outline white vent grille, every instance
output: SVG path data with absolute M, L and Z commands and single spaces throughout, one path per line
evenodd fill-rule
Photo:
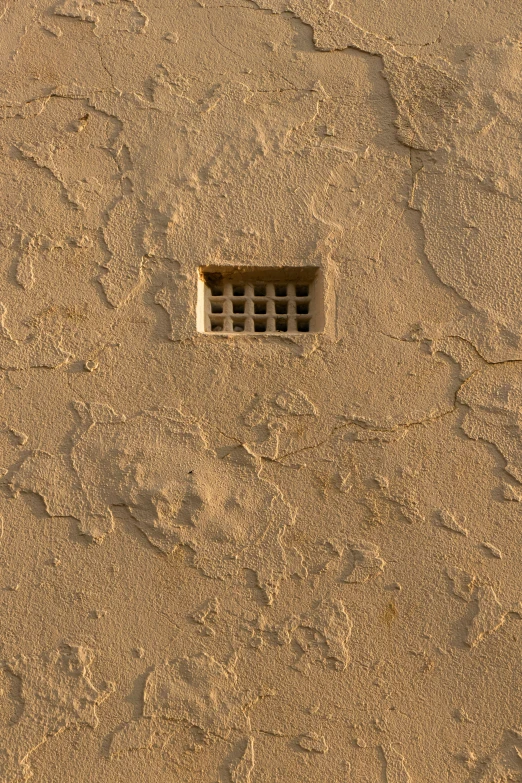
M 303 333 L 317 331 L 322 327 L 319 309 L 319 289 L 316 268 L 263 269 L 242 267 L 219 270 L 209 268 L 200 270 L 202 290 L 200 288 L 201 308 L 200 330 L 217 334 L 238 334 Z

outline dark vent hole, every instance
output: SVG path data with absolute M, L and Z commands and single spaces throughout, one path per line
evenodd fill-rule
M 233 323 L 233 331 L 236 332 L 243 332 L 245 328 L 245 326 L 244 322 L 236 321 L 234 322 Z
M 211 312 L 214 313 L 223 313 L 223 303 L 221 302 L 211 302 Z
M 287 314 L 288 306 L 287 302 L 276 302 L 275 305 L 275 310 L 276 314 Z
M 233 313 L 241 314 L 245 312 L 245 303 L 244 301 L 242 302 L 234 302 L 233 305 Z
M 285 285 L 275 285 L 275 296 L 278 297 L 285 297 L 287 294 L 287 286 Z
M 219 332 L 223 331 L 223 326 L 221 321 L 211 320 L 211 331 L 215 332 Z
M 309 290 L 309 286 L 307 285 L 296 285 L 296 295 L 297 297 L 301 297 L 308 296 Z
M 263 285 L 259 284 L 254 286 L 254 296 L 258 297 L 262 297 L 266 296 L 266 285 Z
M 301 303 L 297 303 L 296 307 L 296 311 L 298 315 L 304 314 L 308 314 L 309 310 L 309 306 L 308 302 L 305 302 Z
M 245 292 L 245 290 L 244 286 L 236 285 L 234 286 L 233 287 L 233 296 L 244 296 Z
M 267 310 L 267 307 L 266 302 L 255 302 L 254 305 L 254 313 L 257 314 L 266 314 Z
M 257 332 L 266 332 L 266 322 L 262 321 L 255 321 L 254 324 L 254 331 Z
M 298 332 L 309 332 L 310 330 L 310 324 L 308 320 L 298 320 L 297 324 L 297 328 Z
M 210 287 L 212 296 L 222 296 L 224 291 L 223 286 L 221 285 L 217 285 L 211 284 Z
M 287 330 L 287 323 L 286 319 L 276 319 L 276 331 L 281 332 L 286 332 Z

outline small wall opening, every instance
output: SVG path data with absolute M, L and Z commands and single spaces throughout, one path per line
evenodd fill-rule
M 261 335 L 283 333 L 292 334 L 323 331 L 324 325 L 323 291 L 321 270 L 317 267 L 203 267 L 199 269 L 198 310 L 198 331 L 224 335 L 251 334 Z

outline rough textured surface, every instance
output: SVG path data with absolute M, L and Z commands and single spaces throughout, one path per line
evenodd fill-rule
M 0 783 L 144 783 L 465 783 L 522 781 L 522 582 L 520 574 L 522 487 L 522 155 L 522 16 L 519 2 L 323 0 L 0 0 L 0 261 L 0 473 L 1 557 Z M 196 332 L 196 284 L 199 265 L 320 266 L 324 274 L 326 327 L 323 334 L 217 337 Z

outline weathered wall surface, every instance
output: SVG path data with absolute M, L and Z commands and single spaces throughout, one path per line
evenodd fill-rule
M 4 0 L 1 9 L 0 233 L 1 503 L 1 612 L 0 781 L 171 783 L 425 783 L 522 780 L 520 505 L 522 498 L 522 285 L 521 116 L 522 16 L 516 0 L 396 0 L 233 0 Z M 328 283 L 325 334 L 222 338 L 196 333 L 196 283 L 199 264 L 321 265 Z

